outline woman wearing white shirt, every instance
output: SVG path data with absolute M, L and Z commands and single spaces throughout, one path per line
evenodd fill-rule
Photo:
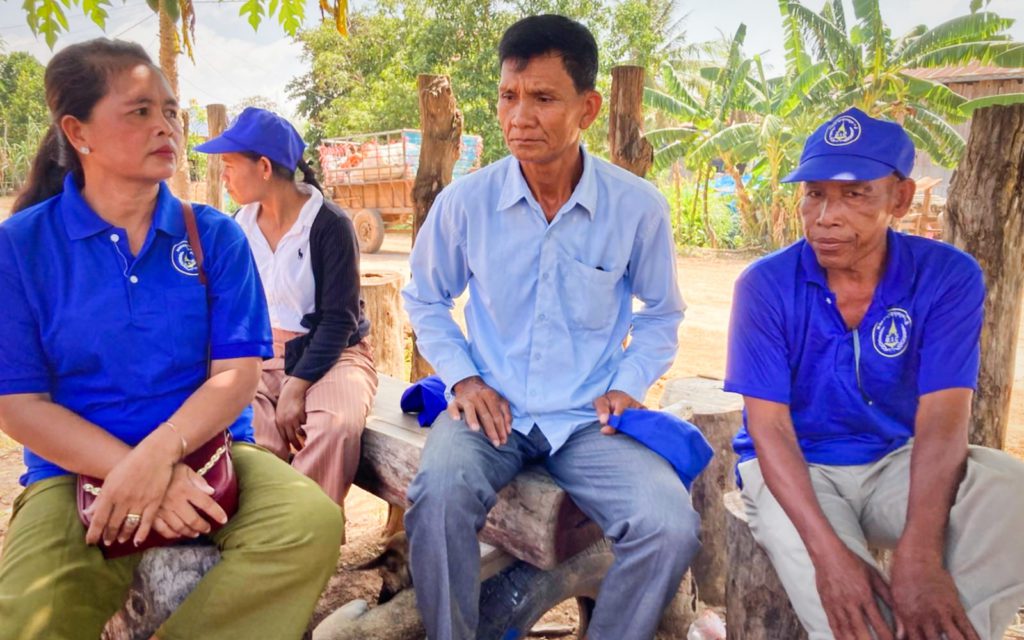
M 274 338 L 274 358 L 265 361 L 254 405 L 255 440 L 314 480 L 340 505 L 353 481 L 358 463 L 361 433 L 378 387 L 367 323 L 359 293 L 359 253 L 353 225 L 342 210 L 324 198 L 310 168 L 301 158 L 305 144 L 290 123 L 270 111 L 247 107 L 222 135 L 196 147 L 199 152 L 223 154 L 225 183 L 232 198 L 244 206 L 234 215 L 249 240 L 266 294 Z M 304 183 L 295 182 L 295 170 L 303 171 Z

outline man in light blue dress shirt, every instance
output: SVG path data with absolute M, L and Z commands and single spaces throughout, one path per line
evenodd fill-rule
M 649 387 L 669 368 L 677 349 L 677 332 L 685 307 L 677 287 L 674 250 L 666 201 L 650 183 L 585 152 L 579 136 L 596 118 L 603 100 L 596 90 L 597 46 L 586 27 L 558 15 L 528 17 L 509 28 L 498 47 L 501 64 L 498 116 L 512 155 L 450 185 L 436 199 L 411 255 L 412 280 L 402 294 L 422 352 L 454 394 L 448 412 L 436 420 L 422 456 L 420 471 L 409 490 L 410 507 L 406 519 L 418 605 L 431 640 L 475 639 L 479 598 L 477 533 L 500 490 L 528 463 L 540 463 L 613 542 L 615 560 L 602 585 L 588 632 L 590 640 L 649 640 L 699 546 L 699 520 L 682 483 L 666 460 L 606 425 L 610 416 L 639 406 Z M 455 300 L 468 286 L 471 294 L 466 308 L 467 338 L 450 315 Z M 634 312 L 633 297 L 643 304 Z

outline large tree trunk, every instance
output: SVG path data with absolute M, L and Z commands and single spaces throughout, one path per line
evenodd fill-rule
M 417 173 L 413 189 L 414 213 L 412 241 L 414 245 L 419 230 L 422 226 L 438 193 L 451 182 L 453 169 L 460 154 L 463 117 L 457 106 L 449 77 L 441 75 L 420 74 L 418 78 L 419 101 L 422 142 Z M 411 382 L 433 374 L 433 370 L 418 351 L 414 335 L 412 361 Z
M 981 339 L 981 364 L 977 392 L 974 398 L 970 436 L 970 443 L 996 448 L 1004 446 L 1009 417 L 1010 397 L 1014 377 L 1015 349 L 1020 321 L 1021 294 L 1024 283 L 1024 105 L 986 107 L 974 112 L 970 135 L 965 153 L 952 179 L 947 204 L 949 241 L 974 256 L 984 270 L 987 293 L 984 306 L 985 316 Z
M 207 158 L 207 185 L 206 204 L 221 211 L 223 204 L 223 188 L 221 184 L 223 168 L 222 154 L 209 154 Z M 224 104 L 209 104 L 207 110 L 208 137 L 212 138 L 220 135 L 227 128 L 227 112 Z
M 167 80 L 174 95 L 180 100 L 179 81 L 177 63 L 181 51 L 175 23 L 160 2 L 159 15 L 159 30 L 160 44 L 159 57 L 160 67 Z M 183 139 L 181 148 L 178 155 L 178 165 L 169 185 L 173 193 L 181 199 L 190 198 L 187 153 L 187 139 Z
M 612 69 L 612 82 L 609 124 L 609 145 L 612 162 L 641 177 L 645 176 L 653 161 L 653 147 L 643 136 L 643 109 L 642 100 L 644 85 L 644 68 L 637 66 L 617 66 Z

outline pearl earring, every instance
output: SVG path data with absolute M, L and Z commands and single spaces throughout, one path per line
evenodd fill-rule
M 88 155 L 91 151 L 91 149 L 87 146 L 83 146 L 79 148 L 79 151 L 84 155 Z

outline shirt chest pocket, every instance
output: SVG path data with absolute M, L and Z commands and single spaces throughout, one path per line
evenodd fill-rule
M 619 314 L 619 304 L 618 287 L 623 274 L 587 265 L 575 259 L 566 257 L 561 260 L 559 278 L 567 319 L 573 326 L 588 330 L 598 330 L 610 327 L 614 324 Z
M 200 285 L 171 288 L 164 291 L 167 304 L 167 313 L 175 319 L 171 324 L 171 335 L 173 339 L 174 362 L 176 367 L 189 367 L 201 363 L 205 364 L 210 336 L 206 288 Z

